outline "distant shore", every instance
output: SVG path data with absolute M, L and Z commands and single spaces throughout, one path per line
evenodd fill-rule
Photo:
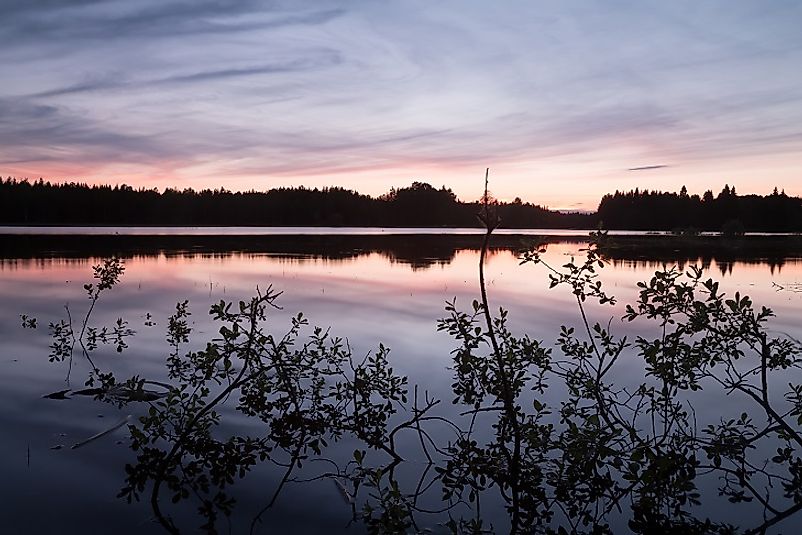
M 0 178 L 0 225 L 123 227 L 215 227 L 219 226 L 252 227 L 414 228 L 477 229 L 481 227 L 476 216 L 480 208 L 480 201 L 465 202 L 446 187 L 436 188 L 427 183 L 417 182 L 376 197 L 341 188 L 308 189 L 303 187 L 279 188 L 263 191 L 234 192 L 223 189 L 197 191 L 168 189 L 163 192 L 122 186 L 91 186 L 79 183 L 52 184 L 44 181 L 29 182 Z M 584 229 L 600 227 L 617 230 L 669 231 L 685 235 L 714 232 L 736 235 L 746 232 L 802 232 L 802 199 L 775 190 L 771 195 L 740 195 L 726 185 L 716 197 L 709 189 L 704 195 L 689 195 L 684 187 L 679 193 L 636 190 L 603 195 L 596 212 L 567 213 L 517 199 L 510 202 L 488 201 L 506 229 Z

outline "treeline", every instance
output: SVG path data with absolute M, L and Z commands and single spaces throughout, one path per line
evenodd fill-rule
M 734 187 L 725 186 L 716 197 L 710 189 L 702 195 L 689 195 L 684 185 L 679 193 L 636 190 L 605 195 L 600 202 L 597 215 L 602 226 L 607 229 L 656 230 L 673 230 L 678 232 L 719 231 L 729 234 L 740 234 L 746 231 L 759 232 L 802 232 L 802 198 L 789 196 L 775 188 L 771 195 L 738 195 Z
M 378 197 L 372 197 L 339 187 L 312 189 L 303 187 L 274 189 L 264 192 L 233 192 L 222 188 L 213 190 L 135 189 L 126 185 L 114 186 L 20 180 L 10 178 L 0 180 L 0 225 L 131 225 L 252 226 L 358 226 L 397 227 L 475 227 L 480 225 L 476 218 L 478 202 L 461 202 L 452 191 L 444 186 L 438 189 L 427 183 L 416 182 Z M 517 199 L 509 203 L 499 203 L 497 208 L 505 228 L 591 228 L 674 231 L 681 232 L 712 231 L 739 234 L 745 231 L 802 232 L 802 199 L 775 190 L 770 196 L 738 195 L 733 187 L 725 186 L 716 197 L 710 190 L 701 195 L 689 195 L 684 185 L 679 193 L 641 190 L 608 194 L 603 197 L 595 214 L 561 213 Z
M 478 202 L 461 202 L 451 190 L 444 187 L 437 189 L 426 183 L 415 182 L 409 187 L 400 188 L 376 198 L 338 187 L 320 189 L 296 188 L 278 188 L 263 192 L 233 192 L 222 188 L 213 190 L 135 189 L 129 186 L 92 186 L 81 183 L 52 183 L 41 180 L 33 181 L 0 178 L 0 224 L 21 225 L 153 225 L 290 226 L 472 227 L 480 225 L 476 218 Z M 511 203 L 499 203 L 498 210 L 507 228 L 587 228 L 592 225 L 592 217 L 585 214 L 565 214 L 517 200 Z

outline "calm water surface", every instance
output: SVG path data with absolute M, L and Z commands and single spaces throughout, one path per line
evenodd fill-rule
M 261 252 L 196 254 L 180 251 L 139 252 L 125 259 L 126 270 L 121 283 L 102 299 L 95 314 L 96 323 L 108 323 L 123 316 L 138 333 L 122 356 L 106 348 L 98 352 L 98 365 L 113 368 L 120 376 L 164 377 L 164 326 L 177 301 L 189 299 L 197 344 L 215 333 L 206 313 L 212 301 L 245 299 L 270 285 L 284 292 L 270 321 L 276 333 L 286 330 L 291 316 L 302 311 L 312 324 L 331 328 L 333 334 L 347 338 L 356 356 L 367 353 L 382 343 L 390 348 L 395 368 L 440 398 L 450 399 L 450 352 L 456 343 L 435 328 L 446 301 L 455 298 L 466 310 L 478 295 L 477 273 L 478 249 L 459 248 L 449 255 L 400 256 L 374 249 L 339 259 L 321 255 Z M 66 400 L 43 399 L 42 395 L 69 387 L 80 388 L 88 364 L 77 357 L 67 386 L 65 363 L 48 363 L 47 322 L 63 318 L 65 304 L 79 317 L 88 305 L 81 285 L 91 280 L 91 267 L 99 258 L 46 256 L 18 258 L 7 254 L 0 262 L 0 409 L 0 533 L 142 533 L 159 531 L 146 504 L 128 505 L 116 496 L 124 479 L 123 465 L 134 458 L 124 443 L 125 428 L 74 451 L 69 446 L 107 428 L 132 411 L 77 397 Z M 543 267 L 520 265 L 515 251 L 501 249 L 490 254 L 487 269 L 491 306 L 509 308 L 512 330 L 553 343 L 560 324 L 578 325 L 577 309 L 571 295 L 561 289 L 550 290 Z M 802 261 L 790 257 L 779 266 L 754 257 L 748 261 L 705 262 L 710 276 L 721 280 L 723 291 L 748 293 L 758 305 L 770 306 L 777 314 L 771 329 L 802 337 L 802 293 L 776 290 L 775 283 L 788 287 L 802 283 Z M 267 524 L 303 532 L 361 531 L 349 526 L 350 514 L 333 484 L 291 485 L 281 497 Z M 634 301 L 636 282 L 649 277 L 660 263 L 622 261 L 609 264 L 601 273 L 608 290 L 620 299 L 617 307 L 589 307 L 592 321 L 611 321 L 615 333 L 637 334 L 640 327 L 619 322 L 624 303 Z M 276 483 L 274 473 L 257 470 L 238 489 L 239 504 L 231 530 L 238 533 L 264 504 Z M 701 398 L 700 417 L 740 412 L 739 400 L 713 396 Z M 558 267 L 578 252 L 582 243 L 550 243 L 545 258 Z M 642 376 L 642 366 L 634 358 L 620 362 L 619 380 L 637 382 Z M 740 507 L 721 511 L 728 520 L 757 520 L 755 511 Z M 19 314 L 37 317 L 41 326 L 35 331 L 21 329 Z M 802 518 L 783 523 L 784 533 L 802 529 Z M 147 326 L 148 313 L 156 324 Z

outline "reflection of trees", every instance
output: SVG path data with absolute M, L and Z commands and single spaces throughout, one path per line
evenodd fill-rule
M 335 262 L 359 258 L 371 254 L 379 254 L 394 262 L 406 264 L 417 270 L 451 263 L 460 250 L 480 250 L 481 238 L 475 235 L 387 235 L 211 236 L 159 236 L 153 235 L 93 236 L 0 235 L 3 257 L 0 267 L 25 266 L 32 262 L 42 267 L 53 261 L 88 264 L 91 258 L 147 258 L 160 255 L 185 258 L 220 258 L 269 256 L 289 262 L 300 262 L 319 259 Z M 768 265 L 771 273 L 778 272 L 788 263 L 797 264 L 802 258 L 802 239 L 790 236 L 745 238 L 735 241 L 712 237 L 698 237 L 684 239 L 668 236 L 611 236 L 601 253 L 616 266 L 657 269 L 665 265 L 677 265 L 682 269 L 688 265 L 699 265 L 706 270 L 715 262 L 726 276 L 736 265 Z M 516 235 L 492 236 L 488 253 L 508 251 L 516 254 L 537 244 L 546 247 L 551 243 L 586 244 L 586 239 L 571 237 L 543 237 Z
M 47 257 L 86 262 L 87 258 L 155 256 L 182 257 L 227 258 L 237 255 L 251 256 L 268 255 L 293 261 L 303 261 L 308 259 L 345 260 L 378 253 L 393 261 L 408 264 L 421 269 L 433 265 L 450 263 L 460 249 L 478 249 L 479 236 L 409 235 L 368 236 L 360 235 L 238 236 L 27 236 L 5 235 L 0 237 L 5 257 L 4 265 L 13 265 L 27 259 L 40 263 L 47 263 Z M 519 248 L 520 238 L 501 239 L 498 246 L 512 250 Z
M 772 273 L 780 272 L 786 264 L 798 264 L 802 259 L 802 240 L 797 236 L 764 236 L 746 237 L 734 240 L 710 236 L 679 237 L 673 236 L 633 236 L 625 237 L 610 237 L 600 250 L 615 266 L 619 265 L 657 269 L 667 265 L 678 265 L 682 269 L 689 265 L 698 265 L 707 271 L 713 263 L 718 265 L 722 275 L 731 274 L 735 265 L 767 265 Z
M 452 262 L 457 253 L 462 250 L 478 250 L 482 239 L 475 235 L 309 235 L 287 236 L 80 236 L 26 236 L 0 235 L 0 242 L 4 247 L 4 266 L 24 265 L 26 259 L 44 266 L 50 256 L 66 262 L 73 261 L 86 264 L 89 258 L 101 258 L 116 256 L 124 258 L 157 256 L 201 258 L 230 258 L 234 256 L 258 256 L 267 255 L 290 262 L 323 259 L 330 261 L 348 260 L 378 253 L 394 262 L 410 265 L 414 269 L 426 269 L 434 265 L 446 265 Z M 516 253 L 525 248 L 522 236 L 500 236 L 492 242 L 492 251 L 508 251 Z
M 681 272 L 690 266 L 697 266 L 705 271 L 709 271 L 714 263 L 722 276 L 731 275 L 735 266 L 763 266 L 768 267 L 771 274 L 779 274 L 786 265 L 797 266 L 802 264 L 802 259 L 792 258 L 782 258 L 778 259 L 764 258 L 753 259 L 749 258 L 741 258 L 737 260 L 722 260 L 716 257 L 676 259 L 672 261 L 665 261 L 638 259 L 626 259 L 606 257 L 614 267 L 629 267 L 635 270 L 653 270 L 662 269 L 668 266 L 676 266 Z

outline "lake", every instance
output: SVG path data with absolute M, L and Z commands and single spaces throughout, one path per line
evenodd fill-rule
M 100 347 L 93 358 L 98 366 L 124 376 L 137 375 L 167 382 L 165 328 L 177 302 L 189 300 L 195 349 L 218 333 L 207 313 L 212 302 L 243 300 L 271 286 L 282 293 L 268 319 L 271 330 L 282 334 L 299 311 L 313 324 L 346 339 L 354 355 L 365 355 L 382 344 L 390 349 L 391 365 L 421 389 L 445 400 L 443 411 L 450 416 L 452 350 L 459 344 L 436 326 L 448 300 L 467 310 L 479 295 L 478 266 L 481 239 L 476 230 L 342 229 L 67 229 L 5 228 L 0 239 L 0 337 L 0 453 L 4 483 L 0 489 L 1 531 L 12 533 L 132 533 L 159 532 L 147 500 L 130 505 L 117 496 L 125 478 L 124 465 L 133 461 L 124 426 L 75 450 L 70 447 L 117 424 L 128 414 L 135 418 L 146 411 L 144 402 L 120 408 L 82 395 L 53 400 L 42 396 L 65 389 L 80 390 L 91 367 L 79 354 L 72 362 L 48 362 L 50 340 L 46 324 L 65 318 L 65 305 L 74 317 L 82 317 L 89 303 L 82 285 L 92 280 L 92 265 L 114 254 L 122 258 L 126 269 L 119 284 L 102 296 L 93 314 L 93 323 L 107 325 L 122 316 L 137 333 L 120 355 L 111 347 Z M 625 305 L 637 299 L 637 281 L 646 280 L 664 264 L 701 265 L 729 296 L 739 291 L 775 311 L 770 330 L 801 338 L 802 256 L 797 250 L 704 247 L 632 254 L 630 248 L 610 257 L 600 276 L 608 292 L 619 298 L 615 307 L 587 304 L 590 322 L 609 323 L 614 334 L 642 335 L 642 327 L 620 321 Z M 517 334 L 527 333 L 553 349 L 560 325 L 581 326 L 575 298 L 565 287 L 550 289 L 545 267 L 520 264 L 519 251 L 547 231 L 501 232 L 487 258 L 486 273 L 490 307 L 508 309 L 510 329 Z M 363 532 L 363 526 L 351 523 L 351 510 L 332 481 L 286 485 L 258 532 Z M 243 532 L 271 495 L 280 478 L 275 470 L 259 468 L 236 486 L 237 508 L 230 520 L 220 520 L 221 531 Z M 556 268 L 581 255 L 586 241 L 582 231 L 550 233 L 543 257 Z M 696 406 L 699 421 L 739 414 L 748 401 L 732 396 L 702 393 Z M 712 496 L 717 516 L 748 526 L 761 523 L 762 508 L 749 505 L 730 505 Z M 616 377 L 625 385 L 643 377 L 643 363 L 627 355 L 617 365 Z M 179 504 L 170 514 L 192 526 L 193 505 Z M 802 528 L 802 513 L 779 524 L 780 532 L 793 532 Z M 232 425 L 248 430 L 255 424 L 229 410 Z M 22 329 L 21 314 L 37 318 L 38 329 Z M 350 455 L 354 444 L 332 445 L 333 455 Z M 545 400 L 559 404 L 559 392 L 549 392 Z M 445 529 L 434 521 L 425 527 L 439 533 Z M 411 465 L 422 465 L 424 458 L 418 452 Z M 491 502 L 487 515 L 501 515 Z M 799 376 L 791 369 L 783 382 Z

